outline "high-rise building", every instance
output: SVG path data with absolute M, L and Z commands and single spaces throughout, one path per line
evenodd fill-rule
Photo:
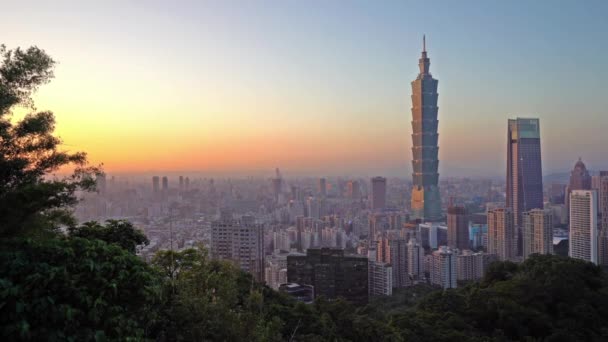
M 597 229 L 608 230 L 608 171 L 601 171 L 599 177 L 597 193 L 598 192 L 598 207 L 600 218 L 600 223 Z
M 514 225 L 514 215 L 511 208 L 496 208 L 487 212 L 488 228 L 488 253 L 497 255 L 498 259 L 502 261 L 511 260 L 515 259 L 516 255 L 516 242 L 517 236 Z
M 570 214 L 569 253 L 570 257 L 576 258 L 592 262 L 598 264 L 598 231 L 597 192 L 594 190 L 573 190 L 570 194 Z
M 371 203 L 371 209 L 375 211 L 376 210 L 381 210 L 385 208 L 386 204 L 387 180 L 383 177 L 375 177 L 371 179 L 371 193 L 370 197 Z
M 168 190 L 168 180 L 167 176 L 163 176 L 162 179 L 162 190 L 163 192 L 167 192 Z
M 495 261 L 496 257 L 495 255 L 484 253 L 475 253 L 470 250 L 465 250 L 457 255 L 457 279 L 462 281 L 473 280 L 478 280 L 484 277 L 488 267 L 491 262 Z
M 532 254 L 553 254 L 553 213 L 551 209 L 533 209 L 523 213 L 523 258 L 526 259 Z
M 386 263 L 380 262 L 376 260 L 376 250 L 371 247 L 368 251 L 368 267 L 369 272 L 368 276 L 369 296 L 388 296 L 392 295 L 393 281 L 392 266 Z
M 540 134 L 539 119 L 518 118 L 508 120 L 507 163 L 506 198 L 506 206 L 512 209 L 517 237 L 516 244 L 518 256 L 522 254 L 522 228 L 523 224 L 522 217 L 523 213 L 532 209 L 543 209 L 543 191 L 541 157 Z
M 597 191 L 598 195 L 598 208 L 599 214 L 598 231 L 599 229 L 598 238 L 598 264 L 604 266 L 608 266 L 608 171 L 600 171 Z
M 376 261 L 386 263 L 392 265 L 393 287 L 397 288 L 409 286 L 411 283 L 408 273 L 408 256 L 407 243 L 406 239 L 382 237 L 377 243 L 377 254 Z
M 98 174 L 96 177 L 96 190 L 100 193 L 98 194 L 105 195 L 106 193 L 106 183 L 107 185 L 106 179 L 106 175 L 104 174 Z
M 467 213 L 465 208 L 461 206 L 451 206 L 448 208 L 447 219 L 447 245 L 452 248 L 456 248 L 462 250 L 469 249 L 469 229 Z
M 152 180 L 153 186 L 153 191 L 154 193 L 158 193 L 160 189 L 160 180 L 159 176 L 153 176 Z
M 424 276 L 425 271 L 424 264 L 424 248 L 417 242 L 416 238 L 411 238 L 407 244 L 407 249 L 408 255 L 407 257 L 408 267 L 407 266 L 409 278 L 413 280 L 421 280 Z
M 437 88 L 438 80 L 434 79 L 429 71 L 430 60 L 427 56 L 425 41 L 423 36 L 423 49 L 419 64 L 420 72 L 416 79 L 411 83 L 412 87 L 412 149 L 413 187 L 411 195 L 411 206 L 412 218 L 428 221 L 436 221 L 441 219 L 441 204 L 438 183 L 439 176 L 438 171 L 438 108 L 437 104 L 438 98 Z
M 211 254 L 213 258 L 233 261 L 240 269 L 253 275 L 256 280 L 260 281 L 264 281 L 264 239 L 263 226 L 255 223 L 255 219 L 251 216 L 244 216 L 239 220 L 233 219 L 228 215 L 223 212 L 219 220 L 212 222 L 211 228 Z
M 328 299 L 335 299 L 340 297 L 357 304 L 365 304 L 368 300 L 368 261 L 367 257 L 358 255 L 345 255 L 344 250 L 340 249 L 320 248 L 322 249 L 308 249 L 306 255 L 289 255 L 287 258 L 287 277 L 289 282 L 313 286 L 315 297 L 323 296 Z
M 566 203 L 566 209 L 569 214 L 570 196 L 571 192 L 575 190 L 592 190 L 592 178 L 585 166 L 580 157 L 571 172 L 569 183 L 567 188 Z
M 318 194 L 322 197 L 326 197 L 327 195 L 327 186 L 326 179 L 324 178 L 319 178 L 318 183 Z
M 185 179 L 184 186 L 185 184 L 185 189 L 188 190 L 189 190 L 190 182 L 190 181 L 189 177 L 186 177 Z
M 183 176 L 179 176 L 179 190 L 182 191 L 184 190 L 184 178 Z
M 457 287 L 457 252 L 446 246 L 440 246 L 438 250 L 434 251 L 431 258 L 430 278 L 431 284 L 438 285 L 445 289 Z
M 347 183 L 347 197 L 354 200 L 357 200 L 361 198 L 361 191 L 359 182 L 355 180 L 352 180 Z

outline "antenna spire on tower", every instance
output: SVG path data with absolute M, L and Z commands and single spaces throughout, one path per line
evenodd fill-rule
M 423 52 L 426 52 L 426 47 L 425 36 L 423 33 Z

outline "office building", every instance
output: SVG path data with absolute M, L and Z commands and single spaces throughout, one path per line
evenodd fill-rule
M 447 245 L 452 248 L 456 248 L 462 250 L 469 249 L 469 230 L 467 213 L 465 208 L 461 206 L 451 206 L 448 208 L 447 219 Z
M 457 256 L 457 280 L 462 281 L 469 281 L 482 279 L 484 276 L 490 263 L 494 262 L 496 260 L 496 256 L 491 254 L 479 252 L 478 254 L 470 250 L 464 250 L 459 254 Z
M 386 178 L 382 177 L 375 177 L 371 179 L 371 193 L 370 197 L 371 205 L 371 210 L 383 210 L 386 206 L 386 202 L 387 182 Z
M 154 176 L 152 177 L 153 189 L 153 193 L 158 193 L 160 189 L 160 178 L 158 176 Z
M 532 209 L 543 209 L 543 193 L 541 153 L 539 119 L 518 118 L 508 120 L 507 163 L 506 198 L 506 207 L 512 209 L 516 234 L 516 249 L 517 255 L 521 255 L 523 251 L 523 213 Z
M 167 176 L 163 176 L 162 179 L 162 190 L 165 194 L 168 190 L 168 178 Z
M 407 265 L 408 275 L 411 280 L 416 281 L 420 280 L 424 278 L 425 271 L 424 262 L 425 255 L 424 254 L 424 249 L 418 242 L 416 238 L 410 238 L 407 244 Z
M 254 217 L 248 216 L 244 216 L 239 220 L 232 219 L 228 213 L 222 212 L 220 219 L 211 223 L 211 254 L 213 258 L 232 261 L 240 269 L 253 275 L 256 280 L 260 281 L 264 281 L 264 241 L 263 226 L 255 223 Z
M 569 183 L 567 188 L 566 209 L 569 215 L 570 208 L 569 210 L 570 201 L 569 201 L 572 191 L 577 190 L 592 190 L 592 178 L 587 170 L 586 165 L 582 161 L 580 157 L 571 172 Z
M 497 255 L 498 259 L 502 261 L 513 260 L 516 258 L 516 244 L 517 236 L 514 225 L 514 215 L 511 208 L 498 208 L 488 211 L 487 215 L 488 225 L 488 253 Z
M 393 287 L 397 288 L 404 287 L 411 285 L 410 278 L 408 272 L 408 259 L 407 240 L 399 238 L 390 238 L 385 236 L 378 240 L 376 250 L 377 254 L 376 261 L 392 265 Z
M 411 210 L 412 218 L 427 221 L 438 221 L 442 218 L 440 195 L 438 184 L 439 177 L 438 168 L 439 163 L 438 156 L 438 95 L 437 91 L 438 85 L 438 80 L 434 79 L 430 72 L 430 60 L 427 55 L 424 36 L 422 56 L 419 60 L 419 76 L 411 83 L 412 89 L 412 150 L 413 186 L 411 196 Z
M 365 304 L 368 300 L 368 257 L 357 255 L 346 255 L 342 249 L 320 248 L 322 249 L 308 249 L 306 255 L 288 255 L 287 260 L 287 274 L 288 282 L 314 286 L 314 298 L 322 296 L 329 300 L 336 299 L 340 297 L 357 304 Z
M 319 196 L 324 197 L 328 196 L 327 195 L 327 186 L 326 179 L 324 178 L 319 178 L 318 183 L 318 187 L 317 191 Z
M 369 296 L 388 296 L 392 295 L 393 281 L 392 266 L 386 263 L 380 262 L 376 260 L 376 250 L 371 247 L 368 251 L 368 266 Z
M 429 271 L 431 284 L 437 285 L 445 289 L 457 287 L 457 252 L 446 246 L 440 246 L 438 250 L 434 251 L 430 259 L 431 263 Z
M 575 258 L 592 262 L 598 264 L 598 223 L 597 200 L 597 192 L 594 190 L 574 190 L 570 192 L 570 213 L 569 252 L 569 256 Z
M 523 219 L 524 224 L 523 233 L 523 258 L 526 259 L 532 254 L 553 254 L 553 214 L 551 209 L 533 209 L 523 213 Z
M 352 180 L 347 183 L 347 197 L 353 200 L 357 200 L 361 199 L 361 191 L 359 182 L 355 180 Z

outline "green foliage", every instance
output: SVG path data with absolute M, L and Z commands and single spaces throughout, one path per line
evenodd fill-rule
M 52 112 L 46 111 L 29 113 L 21 121 L 13 122 L 10 116 L 12 107 L 21 105 L 34 110 L 31 95 L 41 85 L 49 82 L 53 75 L 54 61 L 42 50 L 36 47 L 31 47 L 26 50 L 8 50 L 2 45 L 0 49 L 0 237 L 9 237 L 33 233 L 38 234 L 51 231 L 61 225 L 74 225 L 74 219 L 67 208 L 78 201 L 74 193 L 78 190 L 92 190 L 94 186 L 93 174 L 102 172 L 97 168 L 88 166 L 85 153 L 78 152 L 74 153 L 58 150 L 61 140 L 53 135 L 55 127 L 55 119 Z M 70 176 L 50 179 L 45 177 L 64 166 L 70 166 L 75 169 Z
M 115 244 L 132 253 L 136 253 L 136 247 L 140 245 L 145 245 L 149 244 L 149 241 L 143 232 L 133 226 L 133 224 L 125 220 L 107 220 L 105 225 L 102 225 L 97 222 L 87 222 L 82 225 L 75 227 L 70 227 L 67 234 L 71 237 L 79 237 L 89 239 L 96 239 L 104 241 L 111 244 Z
M 47 239 L 36 241 L 28 239 L 1 240 L 0 252 L 0 330 L 6 340 L 21 340 L 76 341 L 112 339 L 141 339 L 146 333 L 146 328 L 155 318 L 155 306 L 160 298 L 160 278 L 147 264 L 127 251 L 101 241 L 76 238 L 66 239 Z
M 152 263 L 165 275 L 166 283 L 165 293 L 167 300 L 160 314 L 163 324 L 159 329 L 158 336 L 166 340 L 183 341 L 196 341 L 209 340 L 220 341 L 257 340 L 264 341 L 273 340 L 276 322 L 263 320 L 260 314 L 264 303 L 260 285 L 254 283 L 249 275 L 239 270 L 229 263 L 210 260 L 204 252 L 196 249 L 189 249 L 182 252 L 161 251 L 154 257 Z

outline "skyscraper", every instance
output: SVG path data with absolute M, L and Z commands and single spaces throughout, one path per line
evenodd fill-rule
M 488 225 L 488 253 L 497 255 L 500 261 L 512 260 L 516 257 L 516 234 L 514 224 L 514 216 L 513 211 L 509 208 L 497 208 L 488 211 L 487 215 Z
M 567 188 L 566 209 L 569 213 L 570 195 L 572 191 L 577 190 L 592 190 L 592 178 L 585 166 L 580 157 L 571 172 L 569 183 Z
M 325 178 L 319 178 L 318 183 L 318 194 L 323 197 L 326 197 L 327 195 L 327 183 Z
M 598 229 L 597 220 L 598 216 L 597 209 L 597 192 L 594 190 L 573 190 L 570 195 L 570 222 L 569 245 L 569 256 L 573 258 L 577 258 L 598 264 Z
M 553 254 L 553 214 L 551 209 L 533 209 L 523 213 L 523 258 L 526 259 L 532 254 Z
M 371 179 L 371 194 L 370 198 L 371 202 L 371 210 L 381 210 L 385 208 L 386 204 L 386 193 L 387 187 L 386 178 L 382 177 L 375 177 Z
M 543 193 L 542 174 L 539 120 L 526 118 L 508 119 L 507 164 L 506 197 L 506 206 L 512 209 L 514 217 L 514 224 L 517 234 L 516 246 L 518 255 L 522 254 L 522 216 L 524 212 L 536 208 L 543 209 Z
M 361 193 L 360 186 L 359 182 L 355 180 L 352 180 L 348 182 L 347 187 L 347 197 L 354 200 L 359 200 L 361 197 Z
M 160 188 L 160 180 L 159 176 L 153 176 L 152 180 L 153 186 L 153 191 L 154 193 L 158 193 Z
M 412 149 L 413 187 L 411 197 L 412 219 L 423 219 L 429 221 L 441 220 L 441 204 L 438 186 L 438 127 L 438 108 L 437 104 L 438 96 L 437 90 L 438 82 L 429 72 L 430 60 L 427 55 L 424 36 L 422 56 L 419 60 L 419 74 L 412 84 Z
M 162 190 L 163 192 L 167 192 L 168 190 L 168 180 L 167 176 L 163 176 L 162 179 Z
M 451 206 L 448 208 L 447 221 L 447 225 L 448 229 L 447 233 L 448 247 L 464 250 L 469 248 L 469 230 L 467 213 L 465 208 L 461 206 Z

